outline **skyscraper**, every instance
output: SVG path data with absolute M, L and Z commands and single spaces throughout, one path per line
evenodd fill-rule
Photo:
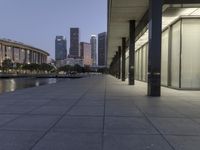
M 97 58 L 96 54 L 97 56 L 96 51 L 96 41 L 97 43 L 96 39 L 96 35 L 92 35 L 90 40 L 91 48 L 91 54 L 92 62 L 92 66 L 94 66 L 95 67 L 97 62 L 96 61 L 96 56 Z
M 107 65 L 107 44 L 106 46 L 107 42 L 107 33 L 105 32 L 98 34 L 98 66 L 101 67 L 106 67 Z
M 67 42 L 65 37 L 63 36 L 56 36 L 55 43 L 55 59 L 58 60 L 63 60 L 67 58 Z
M 70 28 L 70 57 L 78 58 L 80 56 L 79 51 L 79 28 Z
M 91 52 L 91 44 L 90 43 L 82 42 L 80 44 L 80 51 L 81 57 L 83 60 L 83 64 L 86 66 L 91 66 L 92 65 Z

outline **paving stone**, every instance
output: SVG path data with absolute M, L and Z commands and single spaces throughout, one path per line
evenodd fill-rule
M 35 132 L 16 132 L 4 131 L 0 131 L 0 150 L 29 150 L 34 143 L 40 138 L 42 134 L 38 132 L 37 133 Z
M 10 105 L 1 109 L 0 110 L 0 114 L 25 114 L 35 109 L 36 108 L 38 107 L 36 106 L 20 106 L 14 105 Z
M 13 121 L 0 128 L 2 130 L 22 130 L 27 131 L 25 130 L 30 131 L 42 131 L 47 130 L 51 125 L 52 127 L 53 123 L 59 118 L 56 116 L 49 116 L 33 115 L 28 115 L 24 116 Z
M 70 106 L 69 107 L 63 106 L 45 106 L 41 107 L 37 109 L 36 109 L 29 114 L 34 114 L 41 115 L 39 114 L 44 115 L 62 115 L 68 110 Z
M 0 126 L 18 117 L 18 115 L 0 115 Z
M 48 133 L 33 149 L 34 150 L 101 150 L 101 134 L 82 134 L 78 133 L 74 134 L 70 133 L 66 133 L 50 132 L 52 133 Z
M 92 132 L 102 132 L 103 124 L 103 118 L 101 117 L 79 117 L 65 116 L 53 129 L 53 131 L 68 132 L 79 132 L 83 133 Z
M 200 146 L 200 136 L 166 136 L 167 140 L 171 143 L 176 150 L 199 150 Z
M 158 133 L 154 128 L 145 118 L 141 118 L 125 117 L 106 117 L 105 122 L 105 132 L 108 133 L 128 134 L 158 134 Z
M 105 134 L 104 137 L 104 146 L 103 150 L 173 150 L 169 145 L 161 136 L 157 135 L 127 135 L 109 134 Z
M 159 129 L 162 134 L 168 134 L 185 135 L 200 135 L 200 125 L 197 123 L 189 119 L 183 118 L 151 118 L 152 121 L 155 126 Z
M 103 116 L 104 108 L 103 106 L 76 106 L 72 108 L 72 109 L 68 114 L 68 115 L 77 116 L 75 115 L 80 116 Z

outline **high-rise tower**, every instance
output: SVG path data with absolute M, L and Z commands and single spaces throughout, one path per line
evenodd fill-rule
M 58 60 L 63 60 L 67 58 L 67 42 L 65 37 L 63 36 L 56 36 L 55 43 L 55 59 Z
M 76 58 L 80 57 L 79 50 L 79 28 L 70 28 L 70 57 L 72 57 Z
M 98 34 L 98 66 L 101 67 L 106 67 L 107 65 L 107 33 L 105 32 Z
M 92 62 L 92 66 L 95 67 L 97 62 L 96 63 L 97 59 L 96 61 L 97 56 L 96 47 L 97 46 L 96 43 L 97 42 L 96 35 L 92 35 L 90 40 L 91 48 L 91 54 Z

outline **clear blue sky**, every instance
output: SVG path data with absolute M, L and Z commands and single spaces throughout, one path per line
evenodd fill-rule
M 63 35 L 67 37 L 67 41 L 68 49 L 70 44 L 69 40 L 69 27 L 80 27 L 80 41 L 89 42 L 90 36 L 92 34 L 97 34 L 103 32 L 107 30 L 107 0 L 0 0 L 0 38 L 7 38 L 28 44 L 45 50 L 49 52 L 52 58 L 54 58 L 55 44 L 55 35 Z

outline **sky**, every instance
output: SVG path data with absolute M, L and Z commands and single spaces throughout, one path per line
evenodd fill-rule
M 5 38 L 21 42 L 44 50 L 50 53 L 50 57 L 53 58 L 55 57 L 55 39 L 56 35 L 64 35 L 67 39 L 67 46 L 69 51 L 70 41 L 70 27 L 80 27 L 80 41 L 89 42 L 90 40 L 90 36 L 94 34 L 96 35 L 107 30 L 107 0 L 0 0 L 0 38 Z

